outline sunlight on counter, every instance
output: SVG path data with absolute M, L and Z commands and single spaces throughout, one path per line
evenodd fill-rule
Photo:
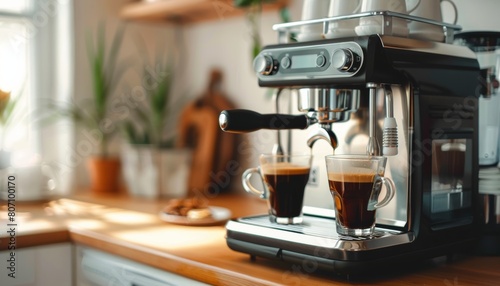
M 16 212 L 16 219 L 18 222 L 21 221 L 27 221 L 29 218 L 30 220 L 32 216 L 30 212 L 18 212 L 20 211 Z M 0 220 L 5 221 L 3 220 L 7 221 L 9 218 L 7 208 L 6 206 L 2 206 L 1 210 L 3 211 L 0 214 Z
M 45 213 L 51 216 L 58 216 L 67 217 L 66 221 L 68 226 L 90 229 L 101 229 L 109 226 L 109 223 L 125 225 L 143 225 L 157 222 L 157 217 L 153 215 L 132 211 L 115 208 L 108 208 L 102 205 L 93 204 L 66 199 L 60 199 L 56 201 L 51 201 L 45 209 Z
M 60 199 L 58 200 L 49 202 L 47 207 L 45 208 L 45 212 L 50 215 L 83 215 L 98 214 L 102 212 L 106 207 L 102 205 L 88 203 L 67 199 Z
M 220 243 L 220 240 L 223 239 L 225 234 L 223 229 L 219 228 L 203 227 L 201 228 L 195 227 L 158 227 L 142 228 L 135 230 L 118 231 L 113 233 L 113 236 L 119 239 L 134 243 L 139 243 L 146 246 L 157 248 L 175 250 L 185 249 L 202 246 L 208 246 L 214 244 Z M 199 240 L 202 235 L 203 239 Z
M 36 219 L 32 220 L 28 220 L 18 224 L 17 226 L 18 226 L 19 231 L 24 232 L 31 232 L 50 229 L 58 226 L 57 225 L 57 224 L 53 222 L 46 219 Z
M 69 219 L 65 221 L 68 223 L 66 223 L 68 227 L 75 227 L 94 230 L 97 229 L 103 229 L 108 226 L 107 225 L 107 224 L 99 220 L 93 219 Z
M 138 212 L 132 211 L 122 210 L 116 209 L 116 212 L 107 212 L 99 215 L 103 219 L 109 222 L 120 224 L 135 225 L 159 222 L 157 216 Z

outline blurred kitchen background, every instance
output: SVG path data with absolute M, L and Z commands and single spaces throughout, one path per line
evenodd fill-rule
M 121 0 L 20 0 L 16 1 L 0 0 L 0 89 L 10 92 L 10 100 L 17 98 L 15 112 L 8 129 L 2 135 L 1 155 L 3 172 L 7 172 L 6 158 L 10 158 L 10 165 L 20 169 L 40 165 L 43 174 L 49 177 L 52 184 L 48 187 L 61 196 L 91 187 L 90 173 L 87 167 L 87 159 L 98 153 L 103 131 L 116 131 L 110 140 L 109 154 L 119 156 L 123 168 L 124 160 L 138 160 L 123 157 L 130 146 L 119 125 L 132 118 L 137 102 L 144 100 L 143 89 L 149 78 L 143 73 L 145 53 L 152 59 L 146 69 L 155 73 L 171 75 L 170 112 L 162 133 L 165 145 L 173 136 L 178 140 L 182 114 L 192 104 L 187 124 L 195 124 L 199 134 L 186 133 L 184 148 L 193 151 L 186 157 L 177 157 L 176 162 L 189 162 L 189 170 L 161 171 L 162 175 L 178 172 L 186 185 L 194 179 L 199 174 L 204 167 L 192 165 L 194 152 L 211 158 L 197 158 L 202 161 L 215 161 L 222 151 L 216 148 L 222 138 L 207 133 L 203 138 L 200 133 L 213 129 L 213 118 L 200 121 L 196 108 L 218 101 L 220 105 L 253 110 L 262 113 L 274 113 L 275 109 L 272 91 L 259 87 L 252 67 L 253 46 L 251 22 L 248 17 L 231 5 L 233 1 L 215 0 L 207 8 L 211 17 L 195 7 L 180 12 L 188 16 L 170 17 L 168 11 L 150 11 L 155 17 L 142 17 L 139 1 Z M 116 59 L 117 64 L 129 65 L 113 91 L 108 107 L 115 115 L 108 114 L 98 128 L 83 127 L 75 123 L 71 114 L 61 114 L 60 105 L 86 107 L 93 104 L 94 91 L 91 66 L 89 62 L 88 41 L 98 42 L 99 28 L 105 27 L 106 50 L 110 50 L 113 37 L 125 26 L 122 44 Z M 190 188 L 210 188 L 209 192 L 214 193 L 222 189 L 241 192 L 240 173 L 248 167 L 257 165 L 257 154 L 270 151 L 276 142 L 276 131 L 258 131 L 241 137 L 227 145 L 236 150 L 237 157 L 229 157 L 207 178 L 213 182 Z M 496 0 L 454 0 L 458 10 L 458 24 L 466 31 L 500 29 L 498 17 L 500 2 Z M 277 34 L 272 29 L 272 25 L 283 21 L 280 10 L 274 7 L 264 10 L 257 20 L 262 45 L 277 43 Z M 299 20 L 302 7 L 302 0 L 278 1 L 287 4 L 290 20 Z M 296 132 L 292 141 L 294 149 L 301 151 L 307 149 L 301 132 Z M 161 70 L 157 56 L 165 51 L 172 63 L 167 71 Z M 453 21 L 452 8 L 443 2 L 444 22 Z M 195 149 L 207 144 L 215 145 L 216 152 Z M 287 111 L 289 96 L 285 95 L 280 105 Z M 122 171 L 121 188 L 130 191 Z M 136 180 L 159 180 L 143 174 Z M 315 146 L 319 150 L 331 150 L 323 147 L 320 143 Z M 157 0 L 167 2 L 184 2 L 181 0 Z M 185 151 L 176 148 L 177 155 Z M 223 97 L 217 101 L 214 96 Z M 36 171 L 27 174 L 32 177 Z M 153 197 L 157 194 L 144 194 Z

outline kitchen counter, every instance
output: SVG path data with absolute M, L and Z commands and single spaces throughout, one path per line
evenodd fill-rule
M 345 276 L 339 276 L 323 272 L 308 273 L 296 266 L 262 258 L 252 260 L 249 255 L 233 251 L 227 247 L 225 240 L 225 229 L 223 224 L 212 226 L 185 226 L 170 224 L 160 220 L 157 214 L 166 204 L 166 200 L 155 201 L 130 197 L 122 194 L 110 195 L 94 195 L 85 192 L 68 198 L 61 198 L 49 202 L 27 203 L 18 203 L 16 207 L 16 247 L 20 248 L 69 241 L 94 248 L 130 259 L 193 279 L 216 285 L 405 285 L 494 285 L 500 281 L 500 257 L 456 256 L 450 262 L 444 257 L 415 262 L 413 266 L 395 270 L 393 274 L 387 273 L 348 281 Z M 263 201 L 245 194 L 222 194 L 210 199 L 210 205 L 226 207 L 231 210 L 233 218 L 266 212 L 267 207 Z M 5 231 L 0 234 L 0 250 L 6 250 L 9 242 Z M 1 221 L 5 228 L 7 224 L 5 203 L 2 203 Z

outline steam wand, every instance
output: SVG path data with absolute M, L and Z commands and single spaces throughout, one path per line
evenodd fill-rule
M 367 88 L 369 88 L 369 140 L 367 145 L 366 150 L 367 155 L 374 156 L 380 156 L 380 149 L 379 144 L 376 138 L 376 101 L 377 83 L 367 83 Z
M 277 141 L 273 147 L 272 153 L 276 155 L 282 155 L 284 154 L 281 142 L 281 135 L 280 130 L 277 130 Z M 275 109 L 277 114 L 279 114 L 279 99 L 280 95 L 283 90 L 282 88 L 278 88 L 275 94 Z
M 393 101 L 392 90 L 390 85 L 384 85 L 385 95 L 386 117 L 384 118 L 383 133 L 382 146 L 383 144 L 383 154 L 389 156 L 398 155 L 398 140 L 397 125 L 396 120 L 393 113 Z
M 398 155 L 398 136 L 396 119 L 394 118 L 392 89 L 390 85 L 383 85 L 385 96 L 386 116 L 384 119 L 382 139 L 383 149 L 383 155 L 390 156 Z M 369 139 L 366 151 L 368 155 L 376 156 L 380 155 L 380 149 L 379 144 L 376 138 L 376 126 L 377 122 L 376 117 L 376 104 L 377 84 L 373 83 L 368 83 L 367 86 L 369 89 Z

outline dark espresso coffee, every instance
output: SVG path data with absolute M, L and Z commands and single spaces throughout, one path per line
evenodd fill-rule
M 263 169 L 264 179 L 269 190 L 269 202 L 272 215 L 279 217 L 287 217 L 289 218 L 301 216 L 303 201 L 305 187 L 308 181 L 309 177 L 310 168 L 308 167 L 294 165 L 289 163 L 284 162 L 270 165 L 266 165 Z
M 372 191 L 374 178 L 374 174 L 330 174 L 328 175 L 329 179 L 329 185 L 334 201 L 336 209 L 336 217 L 342 226 L 352 229 L 364 229 L 369 228 L 375 223 L 375 210 L 371 211 L 367 210 L 369 201 Z

